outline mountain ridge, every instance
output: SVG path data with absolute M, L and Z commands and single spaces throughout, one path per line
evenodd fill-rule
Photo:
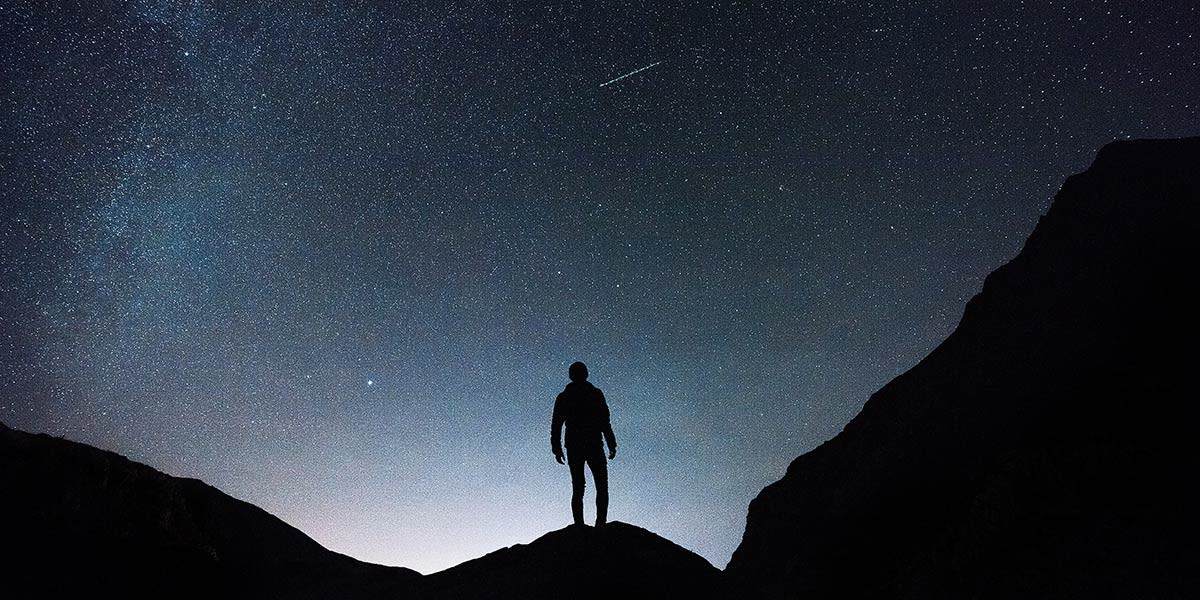
M 319 597 L 389 597 L 420 573 L 408 569 L 370 564 L 327 550 L 307 535 L 260 508 L 230 496 L 198 479 L 174 477 L 110 451 L 48 435 L 22 432 L 0 423 L 0 480 L 6 492 L 0 500 L 0 515 L 9 547 L 20 548 L 7 588 L 60 595 L 88 592 L 102 584 L 112 591 L 134 595 L 166 593 L 194 597 L 217 595 L 302 598 Z
M 1197 359 L 1193 341 L 1200 332 L 1186 266 L 1195 266 L 1200 178 L 1200 139 L 1119 141 L 1102 148 L 1089 170 L 1069 177 L 1017 255 L 987 276 L 980 292 L 967 303 L 957 328 L 925 358 L 878 390 L 838 435 L 791 462 L 783 478 L 765 487 L 750 505 L 745 533 L 725 572 L 734 581 L 772 597 L 978 597 L 1047 596 L 1046 588 L 1062 587 L 1066 596 L 1121 596 L 1156 590 L 1170 597 L 1186 584 L 1161 572 L 1200 562 L 1179 534 L 1160 521 L 1169 514 L 1187 532 L 1198 531 L 1180 499 L 1192 499 L 1169 474 L 1200 467 L 1182 440 L 1193 434 L 1197 409 L 1182 400 L 1191 388 L 1182 376 Z M 1129 540 L 1141 535 L 1178 551 L 1171 553 Z M 1139 576 L 1115 577 L 1095 564 L 1123 568 Z
M 84 595 L 98 588 L 135 597 L 166 594 L 194 598 L 221 597 L 286 598 L 554 598 L 567 594 L 579 598 L 660 595 L 686 590 L 694 598 L 716 597 L 721 572 L 698 555 L 643 528 L 615 521 L 602 528 L 572 526 L 549 532 L 528 543 L 509 546 L 426 576 L 410 569 L 369 564 L 326 549 L 310 537 L 261 508 L 232 497 L 198 479 L 171 476 L 110 451 L 55 436 L 23 432 L 0 425 L 0 522 L 8 547 L 21 549 L 4 588 L 20 597 Z

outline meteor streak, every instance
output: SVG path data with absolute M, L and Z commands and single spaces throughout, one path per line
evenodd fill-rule
M 628 77 L 656 66 L 664 61 L 659 61 L 640 68 L 606 82 L 599 85 L 599 87 L 604 87 Z

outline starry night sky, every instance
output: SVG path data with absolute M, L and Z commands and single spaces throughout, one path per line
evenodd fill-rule
M 620 449 L 612 468 L 612 518 L 648 527 L 723 566 L 740 539 L 748 501 L 796 456 L 836 434 L 876 388 L 914 364 L 950 332 L 985 274 L 1015 254 L 1065 176 L 1085 168 L 1100 145 L 1116 138 L 1198 135 L 1200 13 L 1192 2 L 817 2 L 678 5 L 447 3 L 244 3 L 195 1 L 91 2 L 61 9 L 42 1 L 0 3 L 0 421 L 112 449 L 175 475 L 196 477 L 274 513 L 332 549 L 366 560 L 430 572 L 569 524 L 569 476 L 549 453 L 550 409 L 571 361 L 584 360 L 609 399 Z M 601 88 L 603 83 L 658 61 L 653 67 Z

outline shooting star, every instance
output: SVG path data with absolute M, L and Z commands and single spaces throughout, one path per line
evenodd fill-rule
M 659 61 L 646 66 L 645 66 L 613 79 L 604 83 L 600 84 L 601 88 L 651 68 L 662 63 L 664 61 Z

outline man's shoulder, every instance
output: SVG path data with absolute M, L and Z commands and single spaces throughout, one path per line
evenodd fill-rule
M 602 391 L 596 386 L 589 381 L 579 383 L 576 392 L 584 396 L 591 395 L 603 395 Z
M 603 392 L 600 389 L 586 381 L 584 384 L 573 384 L 569 385 L 557 395 L 556 399 L 561 399 L 573 397 L 580 398 L 586 398 L 589 396 L 604 398 Z

